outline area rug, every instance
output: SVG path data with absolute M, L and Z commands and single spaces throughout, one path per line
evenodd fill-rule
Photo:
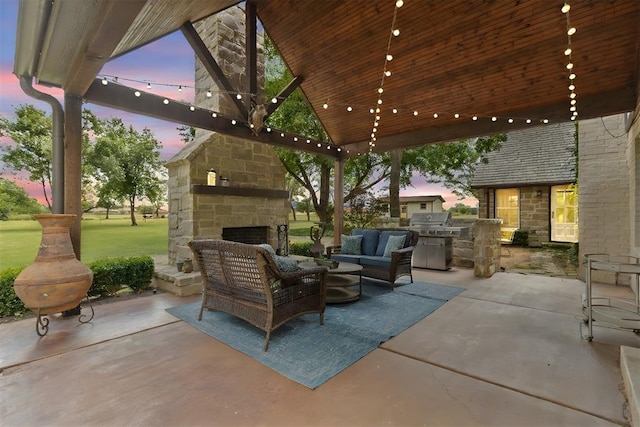
M 418 282 L 410 283 L 399 282 L 394 292 L 386 286 L 369 283 L 364 280 L 362 298 L 354 303 L 327 305 L 324 324 L 320 326 L 318 314 L 306 315 L 288 322 L 272 333 L 268 351 L 263 351 L 265 333 L 242 320 L 224 313 L 204 310 L 202 322 L 197 320 L 201 302 L 166 309 L 173 315 L 287 377 L 311 389 L 316 388 L 388 340 L 424 318 L 464 289 L 455 287 Z

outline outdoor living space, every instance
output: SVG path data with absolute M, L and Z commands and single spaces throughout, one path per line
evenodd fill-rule
M 166 308 L 199 301 L 199 296 L 180 298 L 165 292 L 98 306 L 93 321 L 82 325 L 74 318 L 52 318 L 49 333 L 40 339 L 35 333 L 33 318 L 6 324 L 0 329 L 1 392 L 0 415 L 3 425 L 103 425 L 188 426 L 203 425 L 352 426 L 356 425 L 555 426 L 631 425 L 629 409 L 625 396 L 620 360 L 620 346 L 640 347 L 640 337 L 633 333 L 595 327 L 593 342 L 586 341 L 581 306 L 585 283 L 572 278 L 498 272 L 489 278 L 474 278 L 473 270 L 457 267 L 446 272 L 414 269 L 415 281 L 449 285 L 466 289 L 424 319 L 383 344 L 316 389 L 310 390 L 165 312 Z M 630 297 L 629 286 L 596 285 L 598 293 Z

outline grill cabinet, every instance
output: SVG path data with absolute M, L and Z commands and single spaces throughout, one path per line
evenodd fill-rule
M 466 235 L 468 231 L 468 227 L 451 227 L 451 216 L 449 212 L 433 212 L 431 213 L 417 213 L 413 214 L 410 220 L 409 228 L 418 232 L 419 236 L 418 242 L 413 252 L 412 259 L 412 267 L 440 270 L 447 270 L 451 268 L 453 257 L 453 237 Z

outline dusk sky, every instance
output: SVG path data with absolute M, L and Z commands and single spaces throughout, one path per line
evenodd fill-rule
M 179 101 L 194 102 L 194 53 L 179 31 L 106 64 L 100 74 L 111 76 L 117 76 L 121 83 L 147 91 L 145 83 L 137 83 L 128 80 L 151 82 L 153 92 Z M 19 0 L 0 0 L 0 116 L 15 119 L 14 109 L 23 104 L 32 104 L 50 115 L 52 109 L 48 104 L 27 96 L 20 87 L 18 78 L 13 74 L 13 68 L 18 9 Z M 106 119 L 115 117 L 122 118 L 125 123 L 140 131 L 145 127 L 150 129 L 163 146 L 161 157 L 166 160 L 172 157 L 184 144 L 180 139 L 177 129 L 179 124 L 159 120 L 87 103 L 84 108 L 93 111 L 99 118 Z M 448 190 L 439 185 L 425 183 L 424 178 L 416 176 L 412 182 L 414 187 L 401 190 L 401 196 L 440 195 L 446 200 L 445 208 L 457 203 L 457 197 Z M 34 197 L 43 202 L 39 184 L 30 182 L 19 175 L 7 173 L 3 164 L 0 175 L 10 179 L 27 190 Z M 63 94 L 61 90 L 39 86 L 34 83 L 34 88 L 55 96 L 62 102 Z M 0 137 L 0 146 L 13 143 L 9 138 Z M 467 199 L 463 202 L 468 205 L 477 205 L 476 199 Z M 178 85 L 183 85 L 183 92 L 178 92 Z

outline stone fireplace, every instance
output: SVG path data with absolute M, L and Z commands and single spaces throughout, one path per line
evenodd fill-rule
M 171 266 L 178 260 L 193 256 L 187 244 L 194 238 L 227 238 L 230 231 L 261 229 L 260 243 L 266 242 L 278 248 L 278 231 L 283 224 L 287 224 L 290 205 L 285 185 L 285 171 L 272 146 L 257 142 L 197 129 L 195 139 L 167 162 L 169 177 L 169 200 L 168 261 Z M 235 7 L 198 23 L 194 26 L 230 82 L 237 88 L 245 87 L 244 59 L 245 54 L 244 37 L 244 11 L 239 7 Z M 226 117 L 234 117 L 238 115 L 227 94 L 217 90 L 215 84 L 200 61 L 196 58 L 195 82 L 196 90 L 196 104 L 218 112 Z M 217 171 L 218 183 L 222 177 L 228 178 L 228 186 L 207 186 L 207 172 L 212 168 Z M 264 85 L 263 72 L 259 72 L 258 85 L 261 89 Z M 263 67 L 263 53 L 259 48 L 258 61 L 259 67 Z M 207 90 L 213 91 L 213 96 L 207 97 Z

